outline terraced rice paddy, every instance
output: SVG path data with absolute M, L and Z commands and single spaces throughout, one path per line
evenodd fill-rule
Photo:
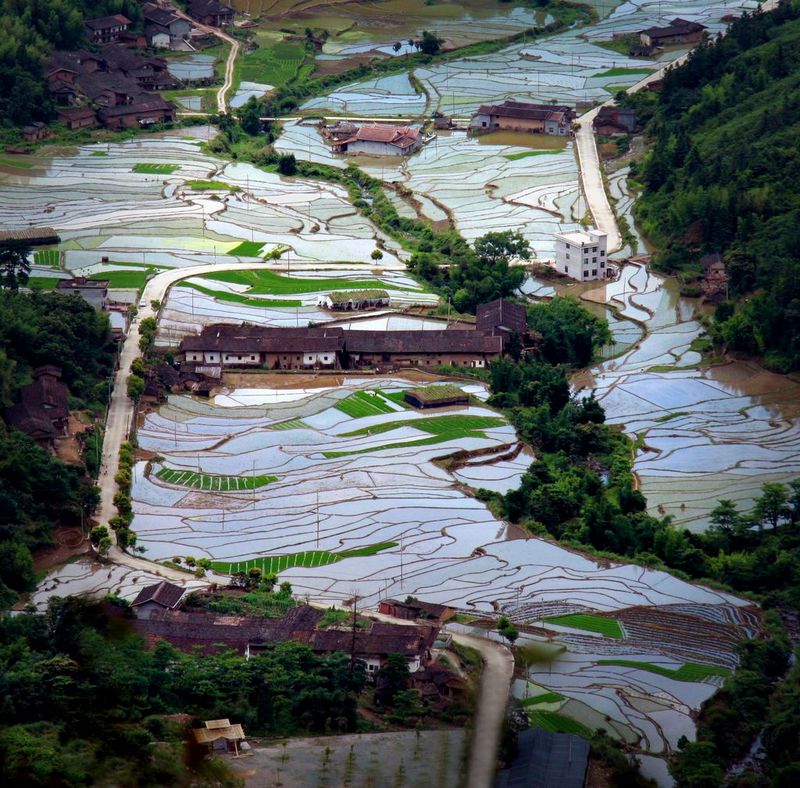
M 46 250 L 38 250 L 34 252 L 34 262 L 38 265 L 54 267 L 59 267 L 61 258 L 60 251 L 52 249 L 48 249 Z
M 365 391 L 357 391 L 340 402 L 335 407 L 344 413 L 354 418 L 394 412 L 395 408 L 388 404 L 383 395 L 377 392 Z
M 136 173 L 151 174 L 158 174 L 169 175 L 179 169 L 179 165 L 175 164 L 159 163 L 138 163 L 133 166 L 132 171 Z
M 606 637 L 621 639 L 625 635 L 617 620 L 596 616 L 584 614 L 571 614 L 562 616 L 553 616 L 543 619 L 544 623 L 555 624 L 569 628 L 580 629 L 598 633 Z
M 276 476 L 222 476 L 205 474 L 184 470 L 180 471 L 163 467 L 156 473 L 157 478 L 173 485 L 197 488 L 203 490 L 222 492 L 236 492 L 244 490 L 253 490 L 278 480 Z

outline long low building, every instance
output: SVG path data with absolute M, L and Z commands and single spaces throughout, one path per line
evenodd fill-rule
M 565 136 L 571 134 L 571 126 L 576 114 L 571 107 L 564 105 L 546 105 L 521 102 L 509 99 L 501 104 L 480 106 L 470 121 L 470 130 L 477 132 L 488 132 L 500 130 L 536 133 L 558 136 Z
M 499 299 L 478 307 L 475 329 L 380 331 L 349 329 L 333 326 L 295 328 L 216 324 L 204 328 L 199 335 L 185 337 L 179 345 L 178 360 L 182 365 L 193 367 L 291 369 L 350 369 L 391 366 L 395 367 L 454 366 L 482 368 L 502 356 L 505 344 L 511 336 L 518 335 L 524 348 L 533 340 L 527 329 L 525 306 Z

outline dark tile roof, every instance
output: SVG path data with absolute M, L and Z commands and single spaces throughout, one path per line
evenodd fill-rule
M 337 327 L 309 328 L 282 328 L 215 324 L 205 328 L 199 336 L 185 337 L 181 343 L 181 351 L 198 350 L 210 352 L 225 352 L 244 353 L 269 352 L 267 353 L 338 351 L 342 349 L 344 333 L 342 329 Z
M 565 105 L 544 105 L 507 100 L 501 104 L 480 106 L 476 114 L 481 115 L 495 115 L 510 118 L 541 120 L 568 121 L 574 113 L 572 109 Z
M 143 588 L 131 604 L 135 606 L 150 602 L 155 603 L 169 609 L 176 607 L 185 592 L 183 588 L 167 581 L 160 582 Z
M 523 334 L 527 329 L 527 313 L 524 306 L 504 299 L 498 299 L 489 303 L 478 305 L 476 313 L 476 326 L 479 331 L 493 333 L 497 329 Z
M 187 5 L 189 15 L 202 17 L 223 14 L 234 13 L 234 9 L 221 3 L 216 0 L 188 0 Z
M 653 39 L 668 38 L 675 36 L 689 35 L 707 29 L 704 25 L 679 18 L 674 18 L 667 27 L 651 27 L 640 32 Z
M 102 120 L 113 117 L 129 115 L 133 115 L 155 111 L 175 111 L 175 105 L 158 95 L 140 95 L 135 98 L 133 103 L 100 109 L 97 116 Z
M 18 402 L 4 411 L 5 421 L 13 428 L 33 436 L 54 437 L 59 431 L 54 424 L 68 418 L 69 414 L 68 404 L 69 390 L 61 380 L 61 370 L 51 365 L 35 369 L 34 381 L 20 389 Z
M 478 331 L 470 330 L 428 330 L 382 331 L 353 330 L 346 333 L 345 347 L 348 352 L 355 353 L 429 353 L 433 354 L 460 353 L 483 353 L 490 354 L 502 352 L 502 341 L 500 337 L 488 336 Z
M 78 79 L 77 84 L 81 92 L 94 101 L 104 93 L 111 92 L 116 94 L 125 95 L 131 98 L 141 95 L 143 91 L 136 81 L 118 72 L 112 73 L 97 71 L 97 72 L 81 75 Z
M 518 737 L 518 751 L 509 768 L 498 773 L 494 788 L 583 788 L 587 769 L 590 746 L 588 741 L 574 734 L 551 733 L 538 728 L 523 730 Z
M 66 108 L 59 108 L 57 112 L 59 119 L 63 118 L 69 121 L 77 121 L 95 117 L 95 111 L 90 107 L 70 107 Z
M 77 277 L 70 279 L 59 279 L 55 289 L 62 291 L 95 290 L 106 290 L 110 284 L 109 280 L 95 280 L 84 277 Z
M 142 8 L 144 19 L 157 25 L 162 27 L 166 27 L 182 18 L 167 9 L 163 9 L 151 3 L 145 3 Z
M 95 31 L 113 28 L 122 25 L 128 26 L 132 22 L 121 14 L 116 15 L 103 17 L 86 20 L 85 24 L 90 29 Z

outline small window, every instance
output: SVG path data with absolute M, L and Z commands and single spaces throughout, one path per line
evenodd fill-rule
M 585 279 L 588 275 L 588 270 L 584 270 L 583 272 L 583 276 Z
M 600 256 L 604 256 L 605 255 L 605 251 L 604 250 L 600 250 Z
M 565 266 L 564 268 L 564 272 L 567 273 L 568 273 L 568 266 Z
M 596 264 L 597 260 L 597 257 L 595 256 L 596 257 L 592 257 L 592 263 L 595 264 Z
M 570 255 L 568 252 L 566 255 L 566 259 L 570 259 Z
M 605 268 L 605 261 L 601 261 L 600 264 L 600 269 Z
M 597 274 L 597 269 L 593 269 L 591 273 L 592 273 L 592 276 L 596 276 Z
M 592 252 L 595 253 L 597 252 L 598 248 L 597 246 L 596 246 L 592 248 Z

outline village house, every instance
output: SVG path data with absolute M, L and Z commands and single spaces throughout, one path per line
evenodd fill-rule
M 319 298 L 318 306 L 334 311 L 355 311 L 388 307 L 390 303 L 389 294 L 383 290 L 366 290 L 362 291 L 335 291 Z
M 272 369 L 339 369 L 377 367 L 457 366 L 483 368 L 503 354 L 505 344 L 513 334 L 520 334 L 523 348 L 529 340 L 524 307 L 500 301 L 478 307 L 480 324 L 473 328 L 389 331 L 349 329 L 336 326 L 299 328 L 219 325 L 206 326 L 199 335 L 184 337 L 179 346 L 178 360 L 182 365 L 197 368 L 256 367 Z
M 414 597 L 408 597 L 404 602 L 393 599 L 387 599 L 379 601 L 379 613 L 393 617 L 412 621 L 417 620 L 432 621 L 439 624 L 443 624 L 455 616 L 455 611 L 448 606 L 425 602 Z
M 97 123 L 95 111 L 91 107 L 86 106 L 82 107 L 65 107 L 57 111 L 57 120 L 67 128 L 71 130 L 76 130 L 86 128 L 94 128 Z
M 90 41 L 94 44 L 104 44 L 117 42 L 120 38 L 121 34 L 125 33 L 132 22 L 121 14 L 115 15 L 87 20 L 85 24 L 87 29 L 87 34 Z
M 653 27 L 640 31 L 639 36 L 641 44 L 646 47 L 661 47 L 665 46 L 700 42 L 703 38 L 706 27 L 699 23 L 675 17 L 666 27 Z
M 221 27 L 233 25 L 235 13 L 234 9 L 221 3 L 216 0 L 188 0 L 186 5 L 188 15 L 205 25 L 213 27 Z
M 606 278 L 611 275 L 611 271 L 607 266 L 607 234 L 597 230 L 590 230 L 586 232 L 579 231 L 555 234 L 556 254 L 555 266 L 557 271 L 565 274 L 578 281 L 588 281 Z
M 148 619 L 155 611 L 172 610 L 178 608 L 185 593 L 185 589 L 167 581 L 162 581 L 143 588 L 130 605 L 137 618 Z
M 408 156 L 422 148 L 422 138 L 419 129 L 408 126 L 395 126 L 383 124 L 367 124 L 356 129 L 355 133 L 347 137 L 336 139 L 331 139 L 333 152 L 338 153 L 403 156 Z
M 145 3 L 142 7 L 143 15 L 145 22 L 145 36 L 152 47 L 160 48 L 180 49 L 189 37 L 192 27 L 189 21 L 168 9 L 161 8 L 153 3 Z
M 192 731 L 195 741 L 199 744 L 207 745 L 211 752 L 221 747 L 223 751 L 233 751 L 237 756 L 239 752 L 239 742 L 243 741 L 245 737 L 241 724 L 231 724 L 228 718 L 222 719 L 205 721 L 202 728 L 197 728 Z
M 40 226 L 38 227 L 28 227 L 20 229 L 16 229 L 0 230 L 0 243 L 19 243 L 31 246 L 54 245 L 60 243 L 61 239 L 53 227 Z
M 727 297 L 729 284 L 729 278 L 723 257 L 718 251 L 701 257 L 700 264 L 703 271 L 703 278 L 701 286 L 705 299 L 711 302 L 717 302 Z
M 49 130 L 47 125 L 42 122 L 38 121 L 23 127 L 21 131 L 23 138 L 26 142 L 35 142 L 43 140 L 49 136 Z
M 367 629 L 357 629 L 354 639 L 350 626 L 340 629 L 318 629 L 323 612 L 305 605 L 300 605 L 291 609 L 280 619 L 238 615 L 220 615 L 203 611 L 151 608 L 147 616 L 136 617 L 133 627 L 152 644 L 164 639 L 183 651 L 198 650 L 202 653 L 213 653 L 229 648 L 248 658 L 280 642 L 293 641 L 308 645 L 317 655 L 335 652 L 353 653 L 356 659 L 364 663 L 368 674 L 374 674 L 384 665 L 390 654 L 400 654 L 404 656 L 412 673 L 426 667 L 432 660 L 432 649 L 440 628 L 434 625 L 415 626 L 369 621 Z
M 596 135 L 605 136 L 611 136 L 632 133 L 636 130 L 636 114 L 635 110 L 622 108 L 615 106 L 602 106 L 593 120 L 593 130 Z
M 10 428 L 25 433 L 41 446 L 52 451 L 55 447 L 56 438 L 67 436 L 69 413 L 68 405 L 69 391 L 61 379 L 61 371 L 58 367 L 48 365 L 37 368 L 34 372 L 34 381 L 20 389 L 18 402 L 4 411 L 4 418 Z
M 82 298 L 98 310 L 103 310 L 106 306 L 109 282 L 108 280 L 95 280 L 84 277 L 77 277 L 69 279 L 59 279 L 56 285 L 56 291 L 65 294 L 76 294 Z
M 159 123 L 172 123 L 175 119 L 175 105 L 158 95 L 136 97 L 131 103 L 119 106 L 106 107 L 98 110 L 98 118 L 105 127 L 112 130 L 127 128 L 143 127 Z
M 535 133 L 559 136 L 565 136 L 571 133 L 571 126 L 576 114 L 573 109 L 564 105 L 545 105 L 520 102 L 513 100 L 507 100 L 501 104 L 480 106 L 470 122 L 469 129 L 478 132 L 488 132 L 500 130 Z

